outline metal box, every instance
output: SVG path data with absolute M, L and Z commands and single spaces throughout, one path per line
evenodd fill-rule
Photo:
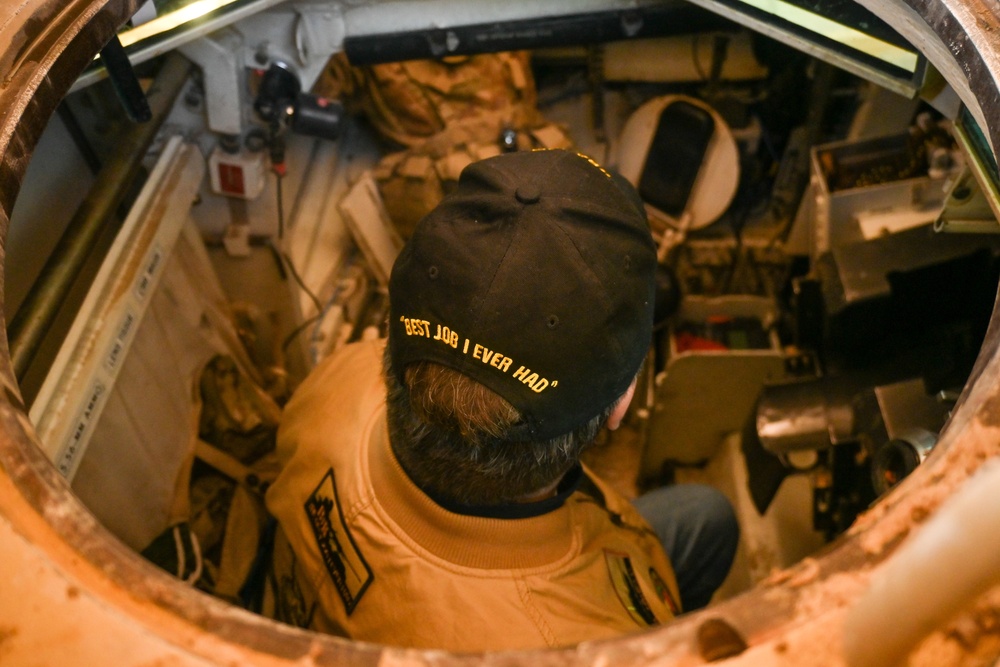
M 706 461 L 714 455 L 728 434 L 742 430 L 749 417 L 764 383 L 776 381 L 785 376 L 784 356 L 776 333 L 770 326 L 776 315 L 776 306 L 770 298 L 737 295 L 717 297 L 688 296 L 684 299 L 664 344 L 665 367 L 655 378 L 654 402 L 649 421 L 649 437 L 642 465 L 643 477 L 656 477 L 665 461 L 694 464 Z M 686 323 L 703 323 L 719 318 L 743 318 L 760 323 L 760 334 L 748 347 L 713 350 L 682 350 L 678 344 L 679 334 Z
M 943 208 L 949 183 L 954 176 L 950 170 L 930 176 L 926 157 L 912 150 L 910 134 L 901 134 L 868 140 L 835 142 L 814 147 L 811 151 L 811 187 L 816 202 L 810 244 L 810 255 L 815 258 L 843 244 L 871 239 L 934 222 Z

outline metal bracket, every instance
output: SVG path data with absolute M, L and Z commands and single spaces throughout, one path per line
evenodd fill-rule
M 105 46 L 100 52 L 100 57 L 116 92 L 129 118 L 134 122 L 147 122 L 153 117 L 149 104 L 136 76 L 122 43 L 116 34 Z

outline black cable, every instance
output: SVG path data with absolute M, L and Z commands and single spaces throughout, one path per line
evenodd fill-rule
M 277 244 L 272 241 L 272 248 L 288 270 L 299 287 L 303 290 L 313 303 L 318 314 L 324 309 L 320 300 L 307 286 L 288 255 L 280 248 L 280 243 L 283 239 L 284 231 L 283 193 L 282 185 L 283 174 L 275 169 L 276 183 L 276 191 L 278 226 Z
M 283 251 L 279 250 L 279 255 L 283 260 L 296 283 L 306 294 L 310 299 L 316 308 L 317 312 L 323 311 L 323 304 L 313 291 L 308 288 L 293 264 L 289 256 Z
M 318 320 L 322 314 L 322 312 L 317 312 L 317 314 L 307 319 L 287 335 L 285 339 L 283 340 L 281 348 L 283 352 L 287 352 L 288 347 L 301 333 Z
M 321 301 L 311 289 L 307 286 L 287 253 L 279 247 L 279 244 L 272 241 L 271 246 L 281 262 L 287 269 L 301 290 L 309 297 L 316 309 L 316 314 L 303 322 L 284 339 L 281 350 L 286 350 L 288 345 L 308 326 L 317 320 L 323 313 L 323 306 Z M 282 186 L 283 174 L 276 172 L 276 192 L 278 211 L 278 243 L 283 239 L 284 225 Z
M 278 222 L 278 237 L 279 241 L 283 239 L 284 231 L 283 197 L 283 188 L 282 190 L 283 175 L 275 171 L 276 177 L 276 193 Z

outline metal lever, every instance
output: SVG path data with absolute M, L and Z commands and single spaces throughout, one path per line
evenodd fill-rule
M 133 122 L 142 123 L 149 121 L 152 117 L 152 113 L 145 95 L 141 87 L 122 44 L 116 34 L 100 52 L 101 59 L 116 92 L 128 116 Z

